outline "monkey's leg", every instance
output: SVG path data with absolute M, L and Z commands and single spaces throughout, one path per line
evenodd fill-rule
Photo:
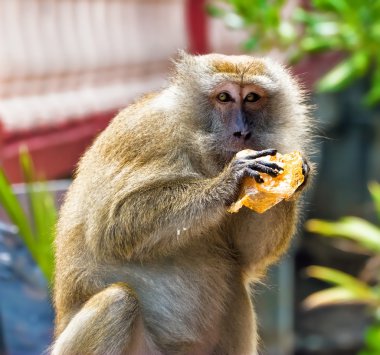
M 97 354 L 101 355 L 106 354 L 145 354 L 150 353 L 148 349 L 144 347 L 144 342 L 143 329 L 139 312 L 139 305 L 133 290 L 123 283 L 118 283 L 110 286 L 92 297 L 71 320 L 64 330 L 57 339 L 52 348 L 52 355 L 65 354 L 70 355 Z
M 223 322 L 220 339 L 219 343 L 213 354 L 217 355 L 224 354 L 232 355 L 236 354 L 253 355 L 257 355 L 257 333 L 255 316 L 249 294 L 246 288 L 240 281 L 233 285 L 234 294 L 231 294 L 230 307 L 226 309 L 226 313 L 224 317 Z

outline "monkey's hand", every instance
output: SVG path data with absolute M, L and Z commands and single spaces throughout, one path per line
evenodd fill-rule
M 305 158 L 303 156 L 302 158 L 303 162 L 302 167 L 302 172 L 304 177 L 304 181 L 302 183 L 296 190 L 293 195 L 289 200 L 295 201 L 296 200 L 300 197 L 301 193 L 307 185 L 311 169 L 309 164 Z
M 269 155 L 273 156 L 277 154 L 277 150 L 273 149 L 265 149 L 267 150 L 258 151 L 253 154 L 244 151 L 240 152 L 233 158 L 231 162 L 227 168 L 228 172 L 232 177 L 235 184 L 234 189 L 235 193 L 231 201 L 227 201 L 227 204 L 230 204 L 236 200 L 241 187 L 242 181 L 244 177 L 250 177 L 255 179 L 259 183 L 263 183 L 264 181 L 259 173 L 264 173 L 274 177 L 278 176 L 284 169 L 276 163 L 258 159 Z
M 303 162 L 302 167 L 302 172 L 304 177 L 304 181 L 302 183 L 296 190 L 292 196 L 287 200 L 290 201 L 296 201 L 301 195 L 304 189 L 307 185 L 308 184 L 308 180 L 310 173 L 311 169 L 309 164 L 305 158 L 303 156 L 302 158 Z
M 304 176 L 304 180 L 302 184 L 300 185 L 296 191 L 297 192 L 303 190 L 303 189 L 307 184 L 307 182 L 309 177 L 310 169 L 311 171 L 310 166 L 307 161 L 304 157 L 302 157 L 303 161 L 302 170 L 302 172 Z

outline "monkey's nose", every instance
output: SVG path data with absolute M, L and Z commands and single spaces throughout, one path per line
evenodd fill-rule
M 245 139 L 243 140 L 248 140 L 251 136 L 251 132 L 249 131 L 236 131 L 238 132 L 234 132 L 233 135 L 234 136 L 238 138 Z

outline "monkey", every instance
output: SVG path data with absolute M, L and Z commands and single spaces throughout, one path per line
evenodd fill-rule
M 276 262 L 288 247 L 297 225 L 300 196 L 311 172 L 309 161 L 311 137 L 310 111 L 302 88 L 285 67 L 268 58 L 258 58 L 246 55 L 229 56 L 221 54 L 192 55 L 180 51 L 168 81 L 162 90 L 142 97 L 118 113 L 82 157 L 60 212 L 55 241 L 56 266 L 54 287 L 55 327 L 55 340 L 51 348 L 51 354 L 131 354 L 135 355 L 182 354 L 246 355 L 258 353 L 257 324 L 249 290 L 252 285 L 263 277 L 268 266 Z M 250 176 L 261 183 L 263 174 L 277 176 L 282 167 L 259 158 L 279 152 L 287 153 L 298 149 L 303 154 L 305 182 L 290 201 L 283 201 L 261 215 L 245 208 L 235 214 L 227 213 L 228 208 L 238 197 L 243 177 Z M 235 153 L 249 148 L 255 151 L 238 158 Z

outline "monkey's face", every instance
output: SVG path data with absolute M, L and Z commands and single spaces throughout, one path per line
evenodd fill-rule
M 220 157 L 223 161 L 227 161 L 240 150 L 247 149 L 260 150 L 273 148 L 283 153 L 305 148 L 308 142 L 306 138 L 310 123 L 307 113 L 307 106 L 303 104 L 303 95 L 296 81 L 288 71 L 279 64 L 267 58 L 258 58 L 247 56 L 229 56 L 218 54 L 210 54 L 198 56 L 192 56 L 182 53 L 180 59 L 176 62 L 177 68 L 175 79 L 176 87 L 181 96 L 172 101 L 179 103 L 186 113 L 192 113 L 190 121 L 207 133 L 208 142 L 212 141 L 212 148 Z
M 219 117 L 220 131 L 224 133 L 222 138 L 225 143 L 224 148 L 228 155 L 237 153 L 238 151 L 249 148 L 254 149 L 264 149 L 260 141 L 262 137 L 262 132 L 269 123 L 264 119 L 267 114 L 268 94 L 264 88 L 254 84 L 240 84 L 226 80 L 217 86 L 211 96 L 211 101 L 214 108 L 214 114 Z M 257 136 L 260 132 L 260 137 Z

